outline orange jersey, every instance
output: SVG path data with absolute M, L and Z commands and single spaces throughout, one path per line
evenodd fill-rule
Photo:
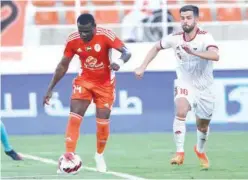
M 75 32 L 70 34 L 68 38 L 66 46 L 64 52 L 64 56 L 69 57 L 67 58 L 72 58 L 75 54 L 79 56 L 81 63 L 82 72 L 80 73 L 79 77 L 86 81 L 91 82 L 95 84 L 106 85 L 113 83 L 114 79 L 114 72 L 110 70 L 109 66 L 111 62 L 110 60 L 111 52 L 111 48 L 116 48 L 114 49 L 120 48 L 124 45 L 122 41 L 111 31 L 106 29 L 97 27 L 96 32 L 91 41 L 86 43 L 80 38 L 79 32 Z

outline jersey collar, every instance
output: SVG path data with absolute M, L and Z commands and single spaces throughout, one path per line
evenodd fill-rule
M 200 30 L 201 29 L 197 28 L 196 32 L 192 39 L 191 39 L 187 41 L 186 38 L 185 31 L 183 34 L 183 38 L 185 42 L 189 42 L 195 39 L 195 38 L 199 32 Z

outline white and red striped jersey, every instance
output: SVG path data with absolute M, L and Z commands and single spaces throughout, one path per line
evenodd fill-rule
M 177 66 L 176 68 L 177 78 L 187 82 L 199 89 L 204 89 L 213 83 L 213 61 L 204 59 L 193 55 L 188 54 L 182 47 L 183 44 L 187 44 L 192 50 L 197 51 L 206 51 L 210 47 L 214 47 L 218 48 L 216 43 L 211 34 L 198 28 L 194 38 L 190 41 L 186 41 L 184 32 L 175 33 L 163 38 L 160 43 L 161 48 L 165 49 L 169 48 L 173 48 L 175 55 L 177 59 Z

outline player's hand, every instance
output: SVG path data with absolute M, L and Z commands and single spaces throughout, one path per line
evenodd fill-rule
M 134 70 L 135 76 L 138 78 L 136 79 L 141 79 L 143 77 L 145 70 L 144 68 L 140 67 L 139 67 Z
M 47 91 L 46 95 L 44 97 L 43 101 L 43 105 L 46 105 L 44 104 L 49 105 L 49 101 L 52 96 L 52 91 Z
M 111 62 L 110 68 L 111 70 L 118 71 L 120 68 L 121 67 L 117 64 L 113 62 L 112 64 Z
M 194 55 L 194 51 L 188 46 L 190 45 L 184 44 L 181 46 L 188 54 L 190 54 Z

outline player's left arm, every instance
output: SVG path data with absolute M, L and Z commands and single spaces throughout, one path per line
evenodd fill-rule
M 208 33 L 203 36 L 205 36 L 203 40 L 204 40 L 204 51 L 197 51 L 191 50 L 193 49 L 187 46 L 188 45 L 183 45 L 183 47 L 182 47 L 187 53 L 200 57 L 200 58 L 215 61 L 219 61 L 219 52 L 218 47 L 216 43 L 211 34 Z
M 124 44 L 120 46 L 122 47 L 116 48 L 116 50 L 118 50 L 121 54 L 121 55 L 119 59 L 120 61 L 121 59 L 124 63 L 128 62 L 131 57 L 131 53 L 125 45 Z
M 116 48 L 114 49 L 118 50 L 121 54 L 120 58 L 116 59 L 114 59 L 110 66 L 110 68 L 116 71 L 118 71 L 123 64 L 127 62 L 129 62 L 127 61 L 131 58 L 131 54 L 130 52 L 126 47 L 125 45 L 120 46 L 122 47 Z
M 110 67 L 112 69 L 116 71 L 118 71 L 123 64 L 127 62 L 128 62 L 131 57 L 131 53 L 125 45 L 112 31 L 108 31 L 107 35 L 105 37 L 107 42 L 109 46 L 109 48 L 111 48 L 115 49 L 121 53 L 121 55 L 118 59 L 114 59 L 111 64 Z
M 219 52 L 217 47 L 211 47 L 213 46 L 209 47 L 208 47 L 206 51 L 198 52 L 200 51 L 193 51 L 193 53 L 192 54 L 201 58 L 204 59 L 215 61 L 219 61 Z

